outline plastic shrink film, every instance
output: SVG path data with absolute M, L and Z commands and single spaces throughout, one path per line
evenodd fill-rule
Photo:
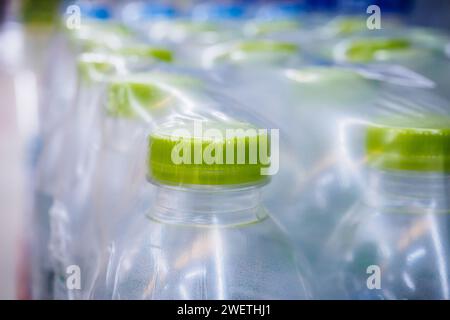
M 64 90 L 50 89 L 37 171 L 36 189 L 40 234 L 49 234 L 50 266 L 46 265 L 49 292 L 59 299 L 403 299 L 449 299 L 448 230 L 449 93 L 446 89 L 449 79 L 448 35 L 432 30 L 405 27 L 398 20 L 386 19 L 383 30 L 367 30 L 366 20 L 344 16 L 333 20 L 306 18 L 302 21 L 284 14 L 274 17 L 262 10 L 247 20 L 240 8 L 199 6 L 188 20 L 169 6 L 148 6 L 141 2 L 120 6 L 125 26 L 107 21 L 90 21 L 77 30 L 65 30 L 59 41 L 62 67 L 52 72 L 50 87 L 61 88 L 60 81 L 68 80 Z M 81 290 L 68 290 L 67 273 L 72 265 L 81 268 Z M 381 274 L 381 290 L 378 278 L 369 274 Z
M 386 226 L 361 226 L 361 237 L 374 232 L 366 251 L 358 246 L 367 240 L 349 236 L 358 230 L 355 221 L 361 221 L 361 203 L 365 203 L 369 191 L 376 195 L 375 203 L 384 201 L 382 196 L 394 191 L 375 178 L 368 179 L 365 174 L 371 163 L 366 163 L 370 153 L 377 151 L 367 145 L 374 144 L 372 126 L 381 125 L 386 121 L 413 130 L 418 126 L 424 135 L 448 125 L 448 94 L 444 88 L 448 81 L 448 59 L 445 55 L 446 37 L 428 30 L 414 29 L 405 33 L 393 23 L 391 30 L 375 35 L 355 35 L 347 36 L 335 44 L 328 42 L 317 48 L 315 59 L 311 59 L 311 51 L 302 54 L 302 43 L 273 40 L 253 40 L 221 45 L 206 49 L 203 59 L 203 67 L 221 74 L 229 92 L 251 110 L 273 121 L 287 141 L 281 145 L 278 175 L 274 177 L 266 199 L 267 206 L 275 212 L 274 216 L 291 236 L 297 246 L 306 253 L 315 270 L 312 282 L 318 285 L 317 298 L 379 298 L 390 299 L 447 298 L 448 271 L 445 245 L 447 234 L 445 223 L 437 222 L 439 238 L 434 245 L 424 243 L 420 250 L 424 256 L 421 267 L 412 267 L 409 273 L 407 265 L 416 253 L 415 247 L 401 259 L 393 276 L 382 268 L 390 262 L 388 256 L 395 255 L 394 244 L 384 244 L 381 232 L 390 222 L 385 221 Z M 421 198 L 421 192 L 428 193 L 428 180 L 418 180 L 414 165 L 407 168 L 393 168 L 403 175 L 411 175 L 411 183 L 417 186 L 409 195 L 398 194 L 407 206 L 414 197 Z M 437 157 L 438 166 L 445 167 L 446 144 L 443 137 L 436 154 L 420 151 L 432 147 L 420 137 L 404 148 L 417 148 L 418 157 Z M 380 266 L 384 279 L 403 279 L 392 283 L 386 291 L 371 291 L 366 282 L 368 269 Z M 436 201 L 441 208 L 447 200 L 445 169 L 435 169 L 439 186 L 436 190 L 438 201 L 432 197 L 423 203 L 422 214 L 427 213 Z M 392 237 L 403 244 L 416 231 L 405 228 L 405 234 L 392 230 Z M 433 238 L 431 227 L 422 233 L 424 238 Z M 383 136 L 389 145 L 392 133 L 388 130 Z M 338 247 L 344 240 L 352 249 Z M 381 188 L 370 191 L 371 181 Z M 339 264 L 331 262 L 331 257 L 340 257 Z M 365 149 L 356 157 L 353 149 Z M 424 263 L 431 254 L 434 263 Z M 357 257 L 354 250 L 361 250 L 361 258 Z M 402 148 L 404 142 L 398 141 L 398 149 Z M 401 189 L 400 182 L 391 182 Z M 325 53 L 331 49 L 331 56 Z
M 44 228 L 52 228 L 51 237 L 55 238 L 50 243 L 51 250 L 57 252 L 56 255 L 70 254 L 71 250 L 65 247 L 65 243 L 70 242 L 75 229 L 70 230 L 75 223 L 67 217 L 75 217 L 81 213 L 70 215 L 67 211 L 84 212 L 85 199 L 89 189 L 98 147 L 101 140 L 100 120 L 102 112 L 99 103 L 104 91 L 105 84 L 113 74 L 123 74 L 128 73 L 132 70 L 149 69 L 157 63 L 167 63 L 172 61 L 171 51 L 163 48 L 144 43 L 137 43 L 130 41 L 112 47 L 102 47 L 98 45 L 90 51 L 79 54 L 76 60 L 77 85 L 73 90 L 74 96 L 68 103 L 65 110 L 55 118 L 54 126 L 48 140 L 43 140 L 43 146 L 38 158 L 37 179 L 37 205 L 39 209 L 39 216 L 49 221 L 42 224 Z M 49 275 L 49 282 L 53 281 Z

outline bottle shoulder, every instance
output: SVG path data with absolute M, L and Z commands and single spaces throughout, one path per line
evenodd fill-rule
M 159 299 L 168 298 L 190 299 L 251 298 L 307 298 L 305 280 L 298 270 L 293 253 L 286 238 L 269 216 L 256 223 L 237 226 L 217 226 L 201 227 L 189 225 L 167 224 L 141 217 L 129 231 L 123 242 L 116 243 L 108 271 L 111 275 L 110 290 L 114 298 Z

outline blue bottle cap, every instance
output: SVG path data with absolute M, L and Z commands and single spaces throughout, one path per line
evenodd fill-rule
M 306 11 L 307 9 L 306 3 L 303 1 L 290 1 L 283 3 L 275 3 L 263 6 L 256 14 L 257 18 L 271 19 L 288 18 L 293 18 L 298 16 Z
M 82 4 L 78 6 L 80 7 L 82 16 L 84 16 L 92 19 L 103 20 L 107 20 L 112 18 L 112 12 L 110 7 L 106 5 L 96 4 Z
M 141 2 L 143 3 L 132 3 L 125 6 L 122 11 L 122 17 L 124 21 L 129 22 L 143 21 L 155 19 L 170 19 L 174 18 L 178 16 L 178 12 L 176 8 L 170 5 L 162 4 L 157 4 L 147 3 Z
M 193 9 L 192 13 L 193 19 L 204 20 L 230 20 L 239 19 L 243 18 L 246 14 L 246 6 L 241 4 L 228 4 L 224 3 L 214 4 L 208 4 L 199 5 Z

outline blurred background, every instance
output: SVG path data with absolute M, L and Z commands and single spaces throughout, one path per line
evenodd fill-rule
M 0 0 L 0 193 L 0 299 L 29 298 L 27 283 L 30 272 L 27 260 L 29 255 L 24 244 L 28 241 L 28 232 L 27 217 L 30 213 L 32 184 L 31 169 L 35 162 L 36 153 L 39 148 L 39 108 L 42 101 L 42 92 L 41 88 L 46 81 L 44 69 L 51 63 L 48 31 L 56 25 L 61 15 L 73 1 L 46 0 L 23 1 L 17 0 Z M 450 1 L 446 0 L 314 0 L 292 1 L 203 1 L 176 0 L 172 1 L 147 1 L 157 5 L 169 5 L 175 7 L 183 15 L 189 16 L 196 8 L 207 3 L 237 3 L 247 5 L 250 16 L 259 7 L 273 3 L 295 6 L 305 14 L 322 13 L 332 16 L 347 14 L 366 16 L 366 8 L 373 3 L 380 6 L 382 14 L 395 15 L 410 25 L 430 26 L 450 32 Z M 98 18 L 122 19 L 124 17 L 114 10 L 127 2 L 117 0 L 93 1 L 78 1 L 82 9 L 82 14 L 94 15 Z M 101 3 L 112 9 L 108 11 L 89 12 L 90 6 Z M 34 36 L 30 38 L 30 29 Z

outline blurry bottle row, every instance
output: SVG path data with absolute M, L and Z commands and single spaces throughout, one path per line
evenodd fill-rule
M 26 60 L 42 62 L 28 66 L 40 76 L 39 133 L 33 168 L 34 208 L 30 220 L 31 286 L 33 298 L 80 299 L 450 299 L 449 205 L 450 169 L 450 36 L 440 31 L 409 26 L 392 16 L 381 19 L 382 29 L 370 28 L 367 15 L 334 17 L 310 14 L 302 17 L 286 13 L 252 19 L 209 15 L 200 20 L 166 15 L 147 17 L 137 3 L 122 7 L 124 20 L 82 16 L 77 21 L 71 13 L 61 16 L 61 25 L 50 33 L 47 27 L 24 26 Z

